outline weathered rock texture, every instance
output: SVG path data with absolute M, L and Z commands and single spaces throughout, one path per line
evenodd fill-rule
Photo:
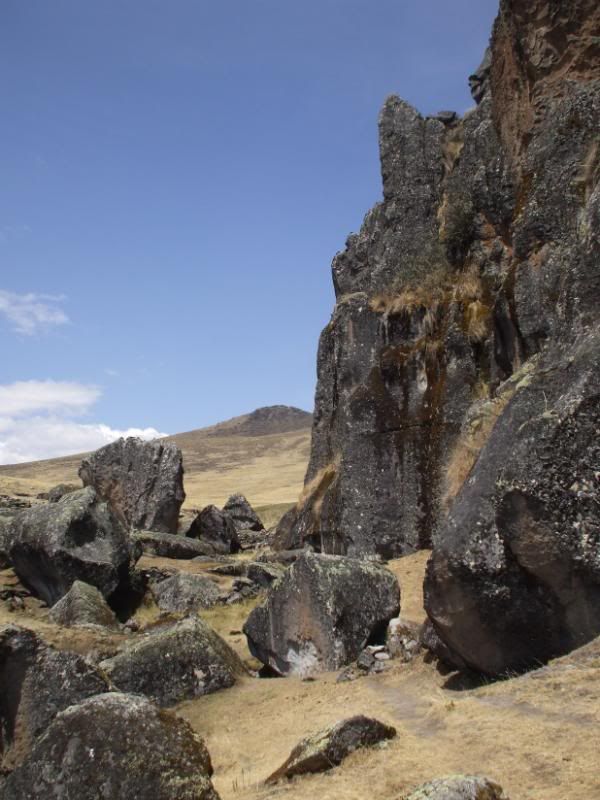
M 292 751 L 285 763 L 266 780 L 266 784 L 273 784 L 285 778 L 289 779 L 299 775 L 326 771 L 338 765 L 351 753 L 360 748 L 371 746 L 395 737 L 396 729 L 384 724 L 375 719 L 360 715 L 342 721 L 302 740 Z
M 110 628 L 118 628 L 118 623 L 114 613 L 97 588 L 81 581 L 77 580 L 73 584 L 68 592 L 50 609 L 49 616 L 53 622 L 67 627 L 74 626 L 84 626 L 89 625 Z
M 36 738 L 42 734 L 58 712 L 89 697 L 109 691 L 108 683 L 99 671 L 77 654 L 58 650 L 46 645 L 31 631 L 12 625 L 0 628 L 0 759 L 3 769 L 11 769 L 22 761 L 33 745 Z
M 368 213 L 360 232 L 351 236 L 332 266 L 337 302 L 331 321 L 321 335 L 311 457 L 304 492 L 296 510 L 281 523 L 275 545 L 286 550 L 307 542 L 322 552 L 356 555 L 377 552 L 389 558 L 445 539 L 445 512 L 475 460 L 483 432 L 457 454 L 472 426 L 479 426 L 478 403 L 487 403 L 499 414 L 495 401 L 503 383 L 550 342 L 572 338 L 596 317 L 599 293 L 598 242 L 599 193 L 598 94 L 598 4 L 593 0 L 565 4 L 551 0 L 504 0 L 495 29 L 490 52 L 470 81 L 478 106 L 459 120 L 448 114 L 426 119 L 398 97 L 387 98 L 379 121 L 383 200 Z
M 100 500 L 92 486 L 66 495 L 57 502 L 33 507 L 18 514 L 13 520 L 10 533 L 9 558 L 15 571 L 23 583 L 31 589 L 51 607 L 68 592 L 75 580 L 81 580 L 97 588 L 107 598 L 128 583 L 131 553 L 126 530 L 104 501 Z
M 143 552 L 167 558 L 186 560 L 209 555 L 214 553 L 213 548 L 199 541 L 177 534 L 157 533 L 149 531 L 139 531 L 131 534 L 131 540 L 142 548 Z
M 600 346 L 600 9 L 596 0 L 502 0 L 488 55 L 470 81 L 478 105 L 460 120 L 447 113 L 425 119 L 397 96 L 386 100 L 379 122 L 383 197 L 332 264 L 337 306 L 321 338 L 311 457 L 304 491 L 296 509 L 282 520 L 273 543 L 282 550 L 309 544 L 321 552 L 391 557 L 433 545 L 434 553 L 426 581 L 426 605 L 437 637 L 457 661 L 491 673 L 520 669 L 560 653 L 600 633 L 600 459 L 598 455 Z
M 355 659 L 368 642 L 376 638 L 384 639 L 388 621 L 399 614 L 400 590 L 395 576 L 384 568 L 366 561 L 305 552 L 271 588 L 264 603 L 253 610 L 244 627 L 250 650 L 254 656 L 279 674 L 310 675 L 320 671 L 337 669 Z
M 92 485 L 103 498 L 107 500 L 115 512 L 128 527 L 176 534 L 180 509 L 185 497 L 183 486 L 183 467 L 181 451 L 174 445 L 158 441 L 146 442 L 132 437 L 114 442 L 98 450 L 82 462 L 79 474 L 85 486 Z
M 237 656 L 221 638 L 200 618 L 190 618 L 181 622 L 158 629 L 125 648 L 117 655 L 100 664 L 116 687 L 123 691 L 146 695 L 161 706 L 169 706 L 184 700 L 208 694 L 233 685 L 237 677 L 245 671 Z
M 484 777 L 457 775 L 445 778 L 437 779 L 421 786 L 409 795 L 405 796 L 405 800 L 509 800 L 504 794 L 500 786 Z
M 199 609 L 212 607 L 219 601 L 221 594 L 218 586 L 207 576 L 182 573 L 178 573 L 164 580 L 151 584 L 151 592 L 157 605 L 163 612 L 190 613 Z
M 196 539 L 211 552 L 218 554 L 236 553 L 241 549 L 235 524 L 229 514 L 213 505 L 208 505 L 197 516 L 188 529 L 186 536 Z
M 116 693 L 111 693 L 90 698 L 61 712 L 38 741 L 28 759 L 9 776 L 3 787 L 3 800 L 71 800 L 76 797 L 80 800 L 151 798 L 155 800 L 219 800 L 210 780 L 212 768 L 208 752 L 203 742 L 185 721 L 157 708 L 144 698 Z

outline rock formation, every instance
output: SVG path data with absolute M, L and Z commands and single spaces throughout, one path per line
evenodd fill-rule
M 184 700 L 208 694 L 233 685 L 237 677 L 246 671 L 236 655 L 222 639 L 200 618 L 189 618 L 177 623 L 159 627 L 136 642 L 127 646 L 117 655 L 102 662 L 101 666 L 115 686 L 122 691 L 145 695 L 161 706 L 170 706 Z
M 199 609 L 212 607 L 219 601 L 221 593 L 217 585 L 209 578 L 205 576 L 178 572 L 172 576 L 151 585 L 151 592 L 157 604 L 161 611 L 175 613 L 190 613 Z
M 383 567 L 365 561 L 305 552 L 271 588 L 264 603 L 253 610 L 244 626 L 249 648 L 253 655 L 274 671 L 283 675 L 293 674 L 305 676 L 321 671 L 337 669 L 355 659 L 368 642 L 377 637 L 384 639 L 388 621 L 398 615 L 400 607 L 400 590 L 395 576 Z
M 204 743 L 184 720 L 157 708 L 144 698 L 118 693 L 110 693 L 90 698 L 61 712 L 38 741 L 26 761 L 8 777 L 2 789 L 3 800 L 41 800 L 52 797 L 56 800 L 81 800 L 150 798 L 157 800 L 219 800 L 210 780 L 212 769 L 210 757 Z
M 174 445 L 158 441 L 146 442 L 132 437 L 114 442 L 98 450 L 82 462 L 79 473 L 85 487 L 92 485 L 101 497 L 109 502 L 113 510 L 127 526 L 131 528 L 176 534 L 180 509 L 185 497 L 183 486 L 183 467 L 181 451 Z
M 90 625 L 108 628 L 118 628 L 118 623 L 116 617 L 97 588 L 81 581 L 76 580 L 72 585 L 69 591 L 50 609 L 49 618 L 54 622 L 65 627 Z
M 213 505 L 208 505 L 197 516 L 188 529 L 187 536 L 196 539 L 211 552 L 224 555 L 237 552 L 241 549 L 235 524 L 229 514 Z
M 105 502 L 101 501 L 92 486 L 66 495 L 56 503 L 41 505 L 20 512 L 13 520 L 10 532 L 9 557 L 15 571 L 24 584 L 51 607 L 67 592 L 75 580 L 81 580 L 97 588 L 107 598 L 128 582 L 131 552 L 126 531 Z
M 447 112 L 426 119 L 398 97 L 387 98 L 379 122 L 383 197 L 332 264 L 337 306 L 321 337 L 311 457 L 302 498 L 280 524 L 273 543 L 283 550 L 309 545 L 324 553 L 395 556 L 434 546 L 426 583 L 426 604 L 433 626 L 428 634 L 459 662 L 490 673 L 524 668 L 564 652 L 600 632 L 600 567 L 596 555 L 600 540 L 598 429 L 600 254 L 600 8 L 595 1 L 503 0 L 487 56 L 470 80 L 476 106 L 461 119 Z

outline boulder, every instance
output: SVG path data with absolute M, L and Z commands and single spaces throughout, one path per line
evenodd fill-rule
M 97 588 L 81 581 L 75 580 L 69 591 L 50 609 L 49 616 L 51 620 L 57 624 L 67 627 L 74 626 L 85 626 L 89 625 L 107 628 L 118 628 L 118 623 L 114 613 Z
M 100 665 L 117 688 L 123 691 L 146 695 L 161 706 L 168 706 L 232 686 L 238 676 L 244 673 L 244 668 L 237 656 L 221 638 L 202 620 L 196 617 L 155 629 L 111 658 L 104 661 Z
M 266 779 L 266 784 L 273 784 L 285 778 L 289 779 L 299 775 L 326 771 L 338 765 L 351 753 L 357 749 L 375 745 L 380 742 L 394 738 L 396 734 L 395 728 L 384 724 L 375 719 L 359 715 L 342 721 L 302 740 L 292 751 L 285 763 Z
M 280 564 L 274 563 L 250 562 L 246 568 L 246 575 L 249 580 L 263 588 L 267 588 L 273 583 L 285 574 L 286 568 Z
M 61 483 L 55 486 L 47 492 L 45 500 L 46 498 L 49 502 L 56 503 L 65 495 L 81 489 L 81 485 Z
M 58 712 L 91 696 L 109 691 L 109 684 L 99 671 L 77 654 L 58 650 L 48 646 L 33 632 L 10 624 L 0 629 L 0 753 L 3 769 L 10 769 L 23 759 L 32 746 L 36 738 L 42 734 Z
M 421 786 L 408 795 L 404 796 L 403 800 L 509 800 L 504 794 L 500 786 L 484 777 L 457 775 L 434 780 Z
M 548 348 L 532 375 L 519 386 L 496 425 L 448 516 L 445 531 L 429 562 L 424 585 L 426 610 L 443 644 L 471 668 L 490 675 L 532 668 L 579 646 L 600 634 L 600 436 L 600 335 L 592 331 L 567 348 Z
M 246 498 L 240 494 L 233 494 L 227 501 L 223 507 L 223 511 L 229 515 L 234 523 L 238 532 L 243 530 L 262 531 L 265 529 L 262 522 Z
M 175 534 L 157 533 L 149 531 L 137 531 L 130 535 L 131 540 L 140 544 L 144 553 L 172 559 L 190 560 L 199 556 L 203 557 L 210 555 L 211 547 L 202 542 L 180 535 Z
M 271 588 L 263 604 L 252 611 L 244 627 L 251 653 L 263 663 L 282 675 L 296 674 L 305 676 L 316 672 L 337 669 L 353 661 L 369 642 L 384 638 L 388 621 L 399 614 L 400 606 L 400 589 L 396 577 L 386 569 L 374 563 L 349 558 L 316 554 L 306 551 Z
M 399 658 L 405 662 L 411 661 L 417 654 L 421 648 L 420 635 L 421 626 L 398 617 L 391 620 L 388 626 L 386 638 L 386 646 L 387 650 L 391 656 Z
M 3 800 L 73 800 L 98 800 L 102 798 L 113 800 L 133 800 L 137 798 L 151 798 L 155 800 L 219 800 L 210 780 L 212 772 L 210 757 L 202 739 L 195 734 L 187 722 L 167 712 L 160 710 L 144 698 L 118 693 L 111 693 L 92 697 L 59 713 L 35 746 L 25 762 L 8 777 L 3 788 Z
M 11 527 L 9 557 L 13 567 L 22 582 L 51 607 L 66 594 L 75 580 L 80 580 L 98 588 L 107 599 L 121 586 L 128 582 L 131 553 L 126 530 L 92 486 L 66 495 L 56 503 L 41 505 L 21 512 L 14 519 Z
M 230 516 L 213 505 L 209 505 L 202 510 L 188 529 L 187 537 L 195 538 L 204 546 L 210 549 L 217 554 L 237 553 L 240 549 L 240 544 L 234 523 Z
M 179 512 L 184 499 L 182 454 L 177 446 L 159 441 L 145 442 L 136 438 L 121 439 L 98 450 L 83 461 L 79 470 L 84 486 L 93 486 L 102 498 L 108 501 L 114 511 L 128 527 L 177 534 Z
M 152 583 L 150 590 L 158 607 L 164 612 L 189 613 L 202 608 L 210 608 L 220 601 L 221 594 L 219 588 L 211 579 L 205 576 L 185 573 L 176 573 L 175 575 L 156 583 Z

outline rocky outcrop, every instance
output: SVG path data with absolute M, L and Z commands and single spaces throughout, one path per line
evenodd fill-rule
M 366 644 L 378 638 L 384 638 L 388 621 L 398 615 L 400 607 L 400 590 L 395 575 L 382 567 L 365 561 L 305 552 L 271 588 L 264 603 L 253 610 L 244 626 L 250 652 L 264 664 L 281 675 L 295 674 L 305 676 L 321 671 L 337 669 L 355 659 Z
M 185 573 L 178 573 L 164 580 L 151 584 L 151 592 L 155 601 L 161 611 L 175 613 L 189 613 L 204 608 L 210 608 L 220 601 L 221 593 L 215 582 L 205 576 Z
M 223 512 L 229 516 L 232 520 L 236 529 L 237 535 L 242 549 L 254 549 L 263 541 L 266 534 L 266 531 L 262 522 L 246 498 L 240 494 L 233 494 L 227 501 L 223 507 Z
M 374 719 L 363 716 L 356 716 L 340 722 L 302 740 L 292 751 L 285 763 L 266 779 L 266 784 L 273 784 L 285 778 L 290 779 L 299 775 L 326 771 L 338 765 L 351 753 L 358 749 L 374 745 L 396 737 L 396 729 Z
M 183 467 L 181 451 L 173 444 L 164 443 L 160 441 L 145 442 L 135 437 L 116 441 L 98 450 L 82 462 L 79 473 L 85 487 L 92 485 L 101 497 L 106 500 L 125 525 L 131 528 L 176 534 L 180 509 L 185 497 L 183 486 Z
M 168 706 L 233 686 L 238 676 L 242 675 L 245 671 L 237 656 L 221 638 L 203 621 L 196 617 L 155 629 L 133 644 L 127 646 L 113 658 L 103 661 L 100 665 L 117 688 L 122 691 L 145 695 L 161 706 Z
M 456 775 L 445 778 L 437 779 L 421 786 L 408 795 L 404 795 L 404 800 L 509 800 L 499 785 L 483 777 L 473 776 Z
M 14 518 L 10 532 L 9 559 L 21 581 L 51 607 L 68 592 L 75 580 L 81 580 L 97 588 L 107 599 L 128 582 L 131 553 L 126 531 L 105 502 L 101 501 L 92 486 L 66 495 L 56 503 L 40 505 L 24 511 Z
M 235 524 L 230 515 L 213 505 L 208 505 L 197 516 L 188 529 L 187 536 L 198 540 L 210 552 L 223 555 L 237 552 L 241 549 Z
M 49 616 L 51 620 L 57 624 L 68 627 L 73 626 L 85 626 L 89 625 L 107 628 L 118 628 L 118 623 L 114 613 L 97 588 L 81 581 L 76 580 L 72 585 L 69 591 L 50 609 Z
M 159 709 L 143 698 L 117 693 L 111 693 L 90 698 L 61 712 L 38 741 L 26 761 L 9 776 L 3 787 L 3 800 L 44 800 L 51 797 L 57 800 L 81 800 L 149 798 L 156 800 L 219 800 L 210 780 L 212 769 L 209 755 L 204 743 L 184 720 Z
M 12 769 L 25 758 L 36 740 L 60 711 L 89 697 L 109 690 L 108 683 L 98 670 L 74 653 L 60 651 L 48 646 L 33 632 L 11 625 L 0 628 L 0 755 L 3 769 Z

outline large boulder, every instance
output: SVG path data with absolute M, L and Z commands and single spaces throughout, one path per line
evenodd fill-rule
M 187 722 L 156 707 L 144 698 L 117 693 L 111 693 L 90 698 L 61 712 L 38 741 L 26 761 L 8 777 L 3 788 L 3 800 L 73 800 L 109 800 L 132 800 L 144 798 L 155 800 L 219 800 L 210 780 L 212 768 L 208 752 L 201 738 L 195 734 Z
M 76 580 L 72 585 L 69 591 L 50 609 L 49 616 L 52 621 L 65 627 L 78 626 L 94 626 L 106 628 L 118 628 L 118 623 L 114 613 L 97 588 L 81 581 Z
M 196 574 L 177 573 L 164 580 L 151 584 L 151 592 L 158 607 L 164 612 L 177 613 L 190 613 L 203 608 L 209 608 L 218 603 L 221 597 L 221 593 L 216 583 L 208 577 Z
M 48 646 L 33 632 L 10 624 L 0 629 L 0 757 L 3 769 L 10 769 L 22 760 L 31 748 L 36 738 L 42 734 L 58 712 L 91 696 L 109 691 L 109 684 L 98 670 L 75 653 L 60 651 Z
M 400 613 L 400 589 L 396 577 L 386 569 L 374 563 L 347 558 L 305 552 L 271 588 L 264 603 L 253 610 L 244 626 L 250 650 L 254 656 L 281 675 L 309 675 L 318 671 L 335 670 L 353 661 L 367 644 L 375 640 L 384 640 L 388 621 Z
M 289 779 L 299 775 L 326 771 L 338 765 L 351 753 L 358 749 L 374 745 L 397 736 L 395 728 L 384 724 L 375 719 L 359 715 L 337 723 L 301 740 L 281 767 L 280 767 L 266 779 L 266 784 L 273 784 L 285 778 Z
M 130 535 L 131 540 L 140 545 L 144 553 L 172 559 L 190 560 L 200 556 L 210 556 L 213 552 L 212 547 L 200 541 L 177 534 L 157 533 L 149 531 L 137 531 Z
M 24 584 L 51 606 L 67 593 L 75 580 L 81 580 L 97 588 L 107 598 L 128 581 L 131 553 L 126 530 L 105 502 L 100 499 L 92 486 L 66 495 L 56 503 L 41 505 L 21 512 L 13 520 L 10 532 L 9 557 L 15 571 Z
M 117 688 L 123 691 L 146 695 L 161 706 L 170 706 L 182 701 L 231 687 L 244 669 L 237 656 L 221 638 L 200 618 L 189 618 L 181 622 L 157 629 L 125 648 L 114 657 L 104 661 L 100 665 Z
M 240 494 L 235 494 L 229 497 L 222 510 L 231 518 L 235 526 L 242 549 L 251 549 L 256 547 L 263 540 L 266 533 L 264 525 L 250 504 L 246 497 Z
M 403 800 L 508 800 L 500 786 L 484 777 L 459 775 L 434 780 L 419 787 L 409 794 L 404 796 Z
M 128 527 L 176 534 L 178 525 L 179 512 L 184 499 L 182 454 L 177 446 L 159 441 L 145 442 L 135 437 L 116 441 L 98 450 L 83 461 L 79 470 L 79 474 L 85 486 L 92 485 L 107 502 Z
M 81 489 L 81 485 L 62 483 L 55 486 L 48 491 L 45 498 L 49 502 L 56 503 L 65 495 Z
M 240 544 L 235 524 L 230 516 L 213 505 L 209 505 L 200 512 L 187 531 L 187 537 L 195 538 L 203 545 L 217 554 L 237 553 L 240 549 Z
M 549 349 L 533 375 L 519 387 L 497 424 L 450 513 L 444 533 L 429 562 L 425 582 L 425 607 L 443 644 L 470 667 L 492 675 L 531 668 L 567 652 L 600 634 L 600 367 L 600 336 L 592 334 L 564 350 Z

